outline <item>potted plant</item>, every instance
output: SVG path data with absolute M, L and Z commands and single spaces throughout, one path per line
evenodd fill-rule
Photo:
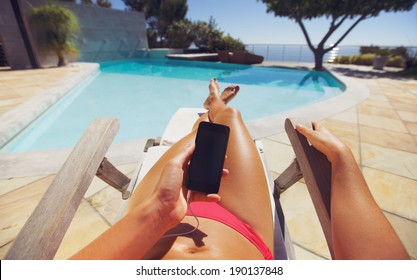
M 376 54 L 375 58 L 373 60 L 373 68 L 379 70 L 383 70 L 383 69 L 387 62 L 390 54 L 390 50 L 387 48 L 382 48 L 377 51 Z
M 79 31 L 79 26 L 77 17 L 68 9 L 56 3 L 50 2 L 46 4 L 32 9 L 31 21 L 36 28 L 39 46 L 46 50 L 55 52 L 58 58 L 58 66 L 62 66 L 66 65 L 65 54 L 71 54 L 75 55 L 78 51 L 71 39 L 75 33 Z

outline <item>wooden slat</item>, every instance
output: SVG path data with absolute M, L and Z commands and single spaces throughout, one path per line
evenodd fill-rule
M 130 194 L 131 193 L 127 190 L 130 182 L 130 179 L 110 163 L 106 157 L 105 156 L 99 167 L 96 174 L 99 178 L 122 193 L 122 198 L 125 199 L 129 198 Z
M 298 181 L 303 177 L 300 167 L 296 158 L 294 160 L 286 170 L 274 180 L 275 191 L 279 194 L 283 192 L 294 184 Z
M 291 119 L 286 119 L 285 124 L 285 128 L 293 148 L 308 189 L 323 230 L 329 249 L 331 256 L 334 257 L 333 251 L 330 218 L 331 220 L 330 211 L 331 178 L 331 166 L 325 155 L 324 155 L 308 143 L 306 138 L 295 130 L 295 126 Z M 312 128 L 311 123 L 303 123 L 303 125 Z
M 63 238 L 88 187 L 93 179 L 98 168 L 103 158 L 119 128 L 119 124 L 117 119 L 111 118 L 95 119 L 87 129 L 66 161 L 36 208 L 18 235 L 7 255 L 5 259 L 53 259 L 54 256 Z

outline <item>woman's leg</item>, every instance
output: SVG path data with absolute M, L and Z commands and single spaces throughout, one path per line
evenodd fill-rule
M 269 248 L 273 251 L 273 223 L 269 192 L 263 165 L 256 147 L 242 119 L 240 112 L 236 109 L 221 105 L 218 96 L 213 95 L 209 97 L 211 103 L 209 107 L 210 118 L 216 123 L 226 125 L 230 127 L 230 133 L 227 151 L 227 156 L 224 167 L 229 170 L 229 176 L 222 179 L 219 194 L 221 198 L 220 204 L 238 217 L 247 224 L 251 225 L 262 238 Z
M 225 166 L 229 171 L 229 176 L 222 179 L 219 194 L 222 199 L 220 203 L 228 210 L 233 213 L 243 221 L 253 227 L 272 251 L 273 247 L 273 228 L 271 208 L 268 188 L 262 163 L 257 150 L 251 137 L 238 111 L 227 106 L 225 103 L 235 96 L 225 95 L 219 96 L 219 87 L 216 80 L 212 79 L 209 86 L 210 90 L 210 94 L 204 105 L 209 111 L 210 120 L 230 127 L 230 134 L 227 152 L 227 158 L 225 162 Z M 153 191 L 153 189 L 159 179 L 161 172 L 167 161 L 177 154 L 177 152 L 194 143 L 197 129 L 199 122 L 208 120 L 207 115 L 203 115 L 197 122 L 192 132 L 172 146 L 160 159 L 140 183 L 130 199 L 130 205 L 135 205 L 137 201 L 147 198 Z

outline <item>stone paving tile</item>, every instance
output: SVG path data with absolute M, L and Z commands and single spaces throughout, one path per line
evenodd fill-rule
M 88 198 L 88 197 L 92 196 L 108 186 L 108 184 L 96 176 L 93 179 L 93 180 L 88 188 L 84 197 Z
M 367 101 L 364 102 L 358 106 L 358 111 L 360 114 L 364 114 L 376 116 L 380 116 L 392 119 L 399 119 L 399 117 L 394 108 L 390 107 L 389 108 L 385 108 L 380 106 L 376 106 L 372 101 L 366 102 Z
M 55 258 L 58 259 L 66 259 L 78 251 L 94 239 L 108 228 L 110 224 L 114 223 L 116 216 L 123 201 L 120 192 L 111 187 L 96 177 L 89 189 L 92 188 L 86 195 L 90 194 L 90 199 L 82 201 L 75 215 L 72 223 L 63 240 Z M 0 181 L 1 190 L 0 201 L 0 258 L 3 258 L 9 249 L 12 242 L 27 220 L 42 197 L 46 190 L 52 182 L 54 176 L 42 177 L 44 176 L 37 176 L 33 177 L 19 178 Z M 117 168 L 129 176 L 130 176 L 137 163 L 120 166 Z
M 386 216 L 396 232 L 401 240 L 411 258 L 417 259 L 417 223 L 388 213 L 385 213 Z
M 26 187 L 17 189 L 0 196 L 0 246 L 3 246 L 12 241 L 13 241 L 39 202 L 46 190 L 53 180 L 54 176 L 49 176 L 28 185 Z
M 392 88 L 390 89 L 385 91 L 384 94 L 389 98 L 414 98 L 415 96 L 413 94 L 403 90 L 396 88 Z
M 283 133 L 276 134 L 272 136 L 268 137 L 267 138 L 267 139 L 272 140 L 276 142 L 282 143 L 283 144 L 290 145 L 290 142 L 288 137 L 286 133 L 285 132 L 281 132 Z
M 367 114 L 363 114 L 359 113 L 358 115 L 360 124 L 363 125 L 379 128 L 381 128 L 394 131 L 406 133 L 408 132 L 405 126 L 401 120 L 392 119 L 390 118 L 371 115 Z
M 404 98 L 394 97 L 390 97 L 390 102 L 395 110 L 407 111 L 414 112 L 417 110 L 416 105 L 417 107 L 417 98 Z
M 0 180 L 0 196 L 8 193 L 14 190 L 18 189 L 43 178 L 45 177 L 43 176 L 35 176 L 33 177 L 29 177 L 13 178 Z
M 0 89 L 0 101 L 4 101 L 8 99 L 19 98 L 21 98 L 19 94 L 14 91 L 13 89 L 7 88 L 2 88 L 4 89 Z
M 404 122 L 405 125 L 409 131 L 412 135 L 417 135 L 417 122 Z
M 77 69 L 81 66 L 73 65 L 69 65 L 65 67 L 42 69 L 15 71 L 2 71 L 0 78 L 0 99 L 5 98 L 10 95 L 10 90 L 13 90 L 14 94 L 23 98 L 20 104 L 26 101 L 35 95 L 42 92 L 47 88 L 60 82 L 60 80 L 66 78 Z M 2 107 L 0 103 L 0 114 L 4 113 L 14 108 L 15 107 Z
M 362 109 L 364 107 L 374 107 L 386 109 L 393 109 L 392 105 L 389 101 L 388 98 L 382 95 L 375 95 L 371 94 L 366 100 L 359 105 L 357 106 Z
M 280 174 L 291 164 L 295 156 L 292 147 L 288 145 L 266 139 L 262 142 L 264 147 L 266 159 L 268 163 L 270 170 Z
M 381 209 L 391 213 L 417 222 L 417 182 L 409 178 L 392 174 L 376 169 L 365 167 L 362 171 L 373 196 Z
M 124 204 L 124 201 L 121 196 L 121 193 L 110 186 L 106 187 L 94 195 L 88 198 L 87 200 L 96 211 L 103 217 L 104 217 L 109 224 L 114 224 L 122 213 L 124 213 L 124 209 L 121 209 Z
M 87 245 L 95 239 L 102 233 L 109 228 L 110 225 L 103 219 L 89 203 L 83 200 L 80 205 L 68 230 L 56 254 L 55 259 L 66 259 L 70 257 Z
M 406 111 L 397 111 L 401 119 L 401 120 L 410 122 L 414 122 L 417 123 L 417 107 L 416 110 L 414 112 Z
M 27 100 L 11 89 L 6 88 L 0 90 L 0 114 L 12 109 L 18 105 L 26 101 Z
M 360 127 L 359 125 L 361 142 L 379 145 L 385 147 L 415 153 L 417 153 L 417 146 L 413 138 L 410 134 L 401 132 L 391 131 L 385 129 L 372 127 L 361 125 Z
M 25 101 L 25 99 L 20 97 L 15 97 L 17 98 L 9 98 L 1 100 L 0 98 L 0 108 L 5 107 L 9 107 L 13 106 L 14 107 L 19 104 Z
M 28 86 L 24 87 L 16 88 L 13 89 L 17 94 L 23 98 L 27 99 L 26 100 L 31 98 L 37 95 L 45 90 L 45 87 L 35 86 Z
M 368 167 L 369 167 L 412 179 L 417 181 L 417 154 L 383 147 L 376 145 L 365 143 L 361 143 L 361 151 L 362 165 Z
M 327 244 L 312 202 L 306 186 L 301 183 L 297 183 L 281 194 L 281 202 L 287 224 L 293 243 L 297 244 L 302 247 L 307 248 L 311 252 L 319 256 L 330 259 L 330 255 Z
M 327 260 L 329 259 L 322 256 L 319 256 L 313 253 L 305 248 L 302 247 L 297 244 L 294 244 L 295 258 L 297 260 Z
M 342 122 L 357 124 L 358 122 L 357 112 L 357 108 L 355 107 L 349 109 L 332 116 L 327 119 L 327 120 L 331 120 L 344 121 Z

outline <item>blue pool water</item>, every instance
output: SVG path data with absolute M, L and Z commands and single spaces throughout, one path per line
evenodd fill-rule
M 127 141 L 161 136 L 171 116 L 181 107 L 201 107 L 208 93 L 208 82 L 214 76 L 218 79 L 222 88 L 230 84 L 239 84 L 241 89 L 238 95 L 229 105 L 239 108 L 245 121 L 250 121 L 290 110 L 340 94 L 345 87 L 328 72 L 319 73 L 310 71 L 268 67 L 260 67 L 203 62 L 195 62 L 160 59 L 143 59 L 133 61 L 123 62 L 101 63 L 100 72 L 94 79 L 69 94 L 49 110 L 2 149 L 3 152 L 20 152 L 70 147 L 74 145 L 90 122 L 97 117 L 118 117 L 121 127 L 115 141 Z

